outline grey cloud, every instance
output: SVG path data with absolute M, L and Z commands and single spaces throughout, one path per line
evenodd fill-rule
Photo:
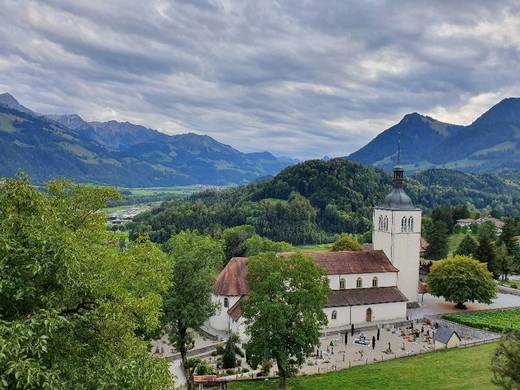
M 0 0 L 0 88 L 9 91 L 35 110 L 53 113 L 76 112 L 90 120 L 107 119 L 129 120 L 170 133 L 193 131 L 207 134 L 244 151 L 263 150 L 305 158 L 349 154 L 409 112 L 438 113 L 439 119 L 464 120 L 488 108 L 489 96 L 498 98 L 519 93 L 520 7 L 517 1 L 490 2 L 486 1 L 319 1 L 251 1 L 229 0 L 165 1 L 94 0 L 84 1 L 51 0 L 44 2 L 25 0 Z

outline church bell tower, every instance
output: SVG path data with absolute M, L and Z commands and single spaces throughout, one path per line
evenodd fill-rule
M 415 207 L 412 201 L 403 189 L 404 175 L 404 170 L 400 165 L 400 145 L 397 154 L 397 164 L 394 168 L 393 175 L 393 189 L 385 198 L 382 204 L 373 208 L 373 249 L 378 250 L 383 250 L 394 266 L 399 270 L 397 286 L 402 293 L 407 297 L 409 306 L 416 306 L 418 301 L 417 289 L 419 280 L 419 270 L 421 227 L 421 210 Z

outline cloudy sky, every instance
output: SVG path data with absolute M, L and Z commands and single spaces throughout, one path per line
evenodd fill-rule
M 23 104 L 41 113 L 78 113 L 87 120 L 117 120 L 138 123 L 172 134 L 190 131 L 204 133 L 244 151 L 268 150 L 277 154 L 303 158 L 348 155 L 407 113 L 417 111 L 445 121 L 466 124 L 504 97 L 520 95 L 520 1 L 345 1 L 195 0 L 191 1 L 71 0 L 0 0 L 0 92 L 10 92 Z

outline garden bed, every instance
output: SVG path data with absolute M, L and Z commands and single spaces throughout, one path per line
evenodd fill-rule
M 514 309 L 477 312 L 450 314 L 442 316 L 442 318 L 472 327 L 502 333 L 506 333 L 510 331 L 520 331 L 520 308 Z

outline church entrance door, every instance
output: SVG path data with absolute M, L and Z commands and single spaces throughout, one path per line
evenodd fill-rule
M 369 307 L 366 311 L 366 322 L 371 322 L 372 320 L 372 309 L 370 308 Z

